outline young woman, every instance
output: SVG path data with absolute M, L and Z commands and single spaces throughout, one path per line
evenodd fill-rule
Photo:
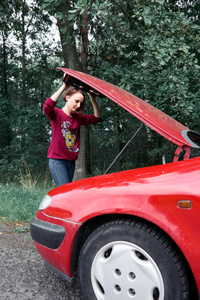
M 52 138 L 48 152 L 49 166 L 51 174 L 56 186 L 59 186 L 72 181 L 75 168 L 75 162 L 78 157 L 80 145 L 80 129 L 81 125 L 97 124 L 101 120 L 101 116 L 95 97 L 89 94 L 94 111 L 94 115 L 84 115 L 82 114 L 86 99 L 86 95 L 82 90 L 72 86 L 70 87 L 65 83 L 63 81 L 63 85 L 49 98 L 45 101 L 43 109 L 45 114 L 51 120 L 52 134 Z M 66 102 L 64 107 L 61 109 L 56 108 L 56 102 L 64 91 L 63 100 Z

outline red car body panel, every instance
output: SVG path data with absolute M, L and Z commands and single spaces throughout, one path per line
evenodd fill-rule
M 72 222 L 68 222 L 68 221 L 53 217 L 53 218 L 47 215 L 43 212 L 42 211 L 38 211 L 36 217 L 40 220 L 53 224 L 59 225 L 64 227 L 66 232 L 65 238 L 59 248 L 55 250 L 56 249 L 50 249 L 36 242 L 34 242 L 37 249 L 40 254 L 44 259 L 45 261 L 58 270 L 64 274 L 65 274 L 70 277 L 72 276 L 70 268 L 71 252 L 73 244 L 74 238 L 81 224 L 79 224 Z
M 196 279 L 198 286 L 200 290 L 200 264 L 199 260 L 200 244 L 196 242 L 200 240 L 200 228 L 199 223 L 200 207 L 199 203 L 200 197 L 199 179 L 200 157 L 181 162 L 121 172 L 95 177 L 67 184 L 52 190 L 48 193 L 52 198 L 51 205 L 42 212 L 38 212 L 37 218 L 52 223 L 62 225 L 66 230 L 67 234 L 55 257 L 55 250 L 46 250 L 42 245 L 36 245 L 40 253 L 47 262 L 55 263 L 57 269 L 71 277 L 70 267 L 70 260 L 73 241 L 75 235 L 80 225 L 90 219 L 100 215 L 115 214 L 122 214 L 140 217 L 156 225 L 167 233 L 175 242 L 181 250 L 188 262 Z M 177 203 L 181 200 L 190 200 L 192 204 L 191 209 L 186 209 L 178 208 Z M 68 252 L 64 255 L 67 260 L 66 265 L 62 259 L 63 251 Z
M 75 78 L 93 88 L 119 105 L 136 117 L 144 123 L 163 136 L 167 139 L 180 147 L 188 146 L 191 147 L 199 147 L 190 139 L 192 134 L 192 139 L 196 140 L 196 134 L 199 140 L 200 135 L 191 131 L 185 126 L 175 120 L 158 109 L 151 105 L 145 101 L 122 89 L 114 85 L 102 80 L 85 73 L 80 72 L 69 69 L 63 68 L 58 68 L 71 77 Z

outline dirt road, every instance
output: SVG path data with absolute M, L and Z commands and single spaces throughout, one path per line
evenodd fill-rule
M 73 300 L 83 300 L 79 292 L 80 291 L 76 280 L 72 285 L 68 283 L 61 278 L 46 267 L 44 262 L 36 250 L 32 240 L 31 240 L 29 232 L 23 233 L 12 233 L 13 229 L 12 227 L 1 222 L 0 223 L 0 299 L 3 300 L 58 300 L 62 299 Z

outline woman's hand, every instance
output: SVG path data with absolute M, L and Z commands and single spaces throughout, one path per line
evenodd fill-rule
M 92 103 L 97 101 L 96 100 L 96 99 L 94 95 L 89 92 L 94 92 L 91 90 L 87 93 L 90 98 L 90 99 Z
M 96 100 L 95 96 L 92 94 L 88 93 L 88 95 L 90 98 L 93 108 L 94 112 L 94 116 L 98 118 L 101 118 L 101 114 L 97 103 Z M 92 90 L 89 91 L 92 92 Z
M 69 86 L 68 84 L 63 81 L 63 83 L 61 87 L 51 96 L 51 99 L 56 102 L 57 102 L 58 99 L 61 95 Z
M 70 86 L 68 82 L 68 80 L 70 76 L 69 75 L 65 73 L 63 77 L 63 88 L 65 88 L 65 90 Z

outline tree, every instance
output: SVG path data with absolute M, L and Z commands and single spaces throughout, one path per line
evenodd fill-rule
M 65 0 L 66 1 L 61 0 L 56 2 L 51 0 L 45 0 L 44 3 L 43 8 L 48 9 L 48 11 L 56 17 L 59 30 L 62 47 L 62 51 L 63 57 L 65 63 L 65 67 L 85 72 L 87 73 L 88 37 L 88 28 L 87 9 L 85 9 L 81 17 L 82 18 L 78 18 L 77 23 L 79 23 L 80 39 L 77 37 L 74 22 L 69 16 L 69 12 L 73 5 L 73 1 Z M 81 144 L 79 156 L 76 166 L 74 180 L 85 178 L 90 164 L 88 157 L 89 148 L 88 146 L 86 152 L 86 145 L 89 146 L 89 128 L 81 128 Z M 77 43 L 79 48 L 81 46 L 81 51 L 77 50 Z M 85 4 L 88 2 L 84 0 Z M 87 163 L 87 169 L 86 166 L 86 161 Z
M 1 154 L 1 167 L 2 175 L 13 178 L 19 178 L 20 170 L 24 169 L 25 162 L 27 163 L 32 172 L 36 174 L 45 172 L 47 160 L 43 160 L 45 159 L 48 147 L 47 141 L 49 137 L 46 129 L 48 120 L 42 115 L 42 105 L 44 101 L 43 97 L 47 97 L 47 92 L 53 87 L 52 83 L 55 79 L 55 60 L 52 68 L 52 61 L 48 57 L 54 54 L 59 49 L 53 45 L 49 45 L 48 39 L 40 38 L 45 36 L 50 24 L 49 16 L 45 13 L 39 15 L 40 1 L 33 1 L 28 4 L 24 1 L 11 1 L 2 2 L 1 11 L 1 39 L 3 42 L 0 50 L 5 60 L 0 65 L 0 82 L 4 88 L 1 91 L 1 101 L 2 105 L 1 116 L 1 135 L 5 138 L 0 142 Z M 33 147 L 36 143 L 38 147 Z M 53 73 L 50 69 L 53 68 Z
M 197 131 L 200 131 L 199 118 L 200 82 L 199 61 L 200 57 L 199 22 L 198 2 L 194 0 L 189 3 L 181 0 L 181 6 L 174 1 L 154 0 L 137 0 L 130 1 L 114 0 L 110 1 L 96 0 L 89 1 L 83 0 L 47 0 L 43 1 L 35 0 L 31 2 L 10 0 L 1 2 L 0 11 L 1 37 L 0 53 L 3 59 L 0 63 L 0 77 L 2 104 L 0 132 L 4 139 L 0 141 L 1 155 L 1 165 L 10 167 L 10 174 L 17 174 L 17 169 L 21 168 L 23 159 L 28 160 L 32 169 L 36 173 L 48 163 L 42 159 L 46 154 L 50 137 L 50 125 L 48 119 L 42 115 L 42 105 L 45 100 L 60 82 L 61 74 L 55 71 L 55 67 L 63 64 L 67 67 L 77 70 L 82 70 L 119 86 L 129 91 L 164 111 L 182 123 Z M 117 154 L 117 148 L 119 151 L 139 126 L 139 122 L 107 98 L 99 101 L 103 117 L 103 122 L 90 129 L 90 138 L 92 173 L 101 174 L 109 164 L 112 156 Z M 148 128 L 141 132 L 141 137 L 136 140 L 124 159 L 122 159 L 113 171 L 161 162 L 161 154 L 172 147 Z M 49 44 L 47 35 L 49 23 L 49 13 L 57 19 L 63 49 Z M 84 163 L 85 155 L 81 155 L 82 162 L 78 168 L 85 170 Z M 24 66 L 25 76 L 21 75 Z M 23 101 L 24 94 L 24 108 L 22 114 Z M 14 89 L 14 96 L 10 93 Z M 145 142 L 147 136 L 149 142 Z
M 92 52 L 94 64 L 94 74 L 100 72 L 100 77 L 117 84 L 130 91 L 164 111 L 182 123 L 194 129 L 199 130 L 197 125 L 199 116 L 199 107 L 198 103 L 199 95 L 199 40 L 198 36 L 199 26 L 191 19 L 182 13 L 180 14 L 175 13 L 163 5 L 165 1 L 130 1 L 113 1 L 110 10 L 109 17 L 100 19 L 101 30 L 97 31 L 101 41 L 101 48 L 98 44 L 97 35 L 93 47 Z M 94 57 L 93 53 L 98 53 L 98 57 Z M 97 60 L 100 67 L 96 67 Z M 154 139 L 153 149 L 156 145 Z
M 71 6 L 67 14 L 62 14 L 58 17 L 64 19 L 65 16 L 73 27 L 72 35 L 76 42 L 76 46 L 80 46 L 80 30 L 85 12 L 87 12 L 88 27 L 90 39 L 88 45 L 88 69 L 90 73 L 117 85 L 130 91 L 164 111 L 181 122 L 193 128 L 199 115 L 199 109 L 197 110 L 196 99 L 199 99 L 199 43 L 198 34 L 199 26 L 195 24 L 197 19 L 191 20 L 188 16 L 183 13 L 177 14 L 170 9 L 170 4 L 162 0 L 150 1 L 123 1 L 119 0 L 105 1 L 90 1 L 81 0 L 77 1 L 69 1 Z M 117 137 L 117 128 L 124 133 L 125 129 L 121 129 L 124 123 L 118 118 L 113 118 L 115 125 Z M 118 115 L 117 108 L 112 107 L 113 111 L 112 116 Z M 152 142 L 152 135 L 151 131 L 147 130 L 149 138 Z M 156 148 L 155 138 L 153 143 L 151 142 L 152 149 Z M 103 107 L 110 106 L 110 102 L 105 101 Z M 119 149 L 123 145 L 119 143 Z M 119 117 L 123 118 L 121 112 Z M 161 147 L 166 146 L 159 143 Z

